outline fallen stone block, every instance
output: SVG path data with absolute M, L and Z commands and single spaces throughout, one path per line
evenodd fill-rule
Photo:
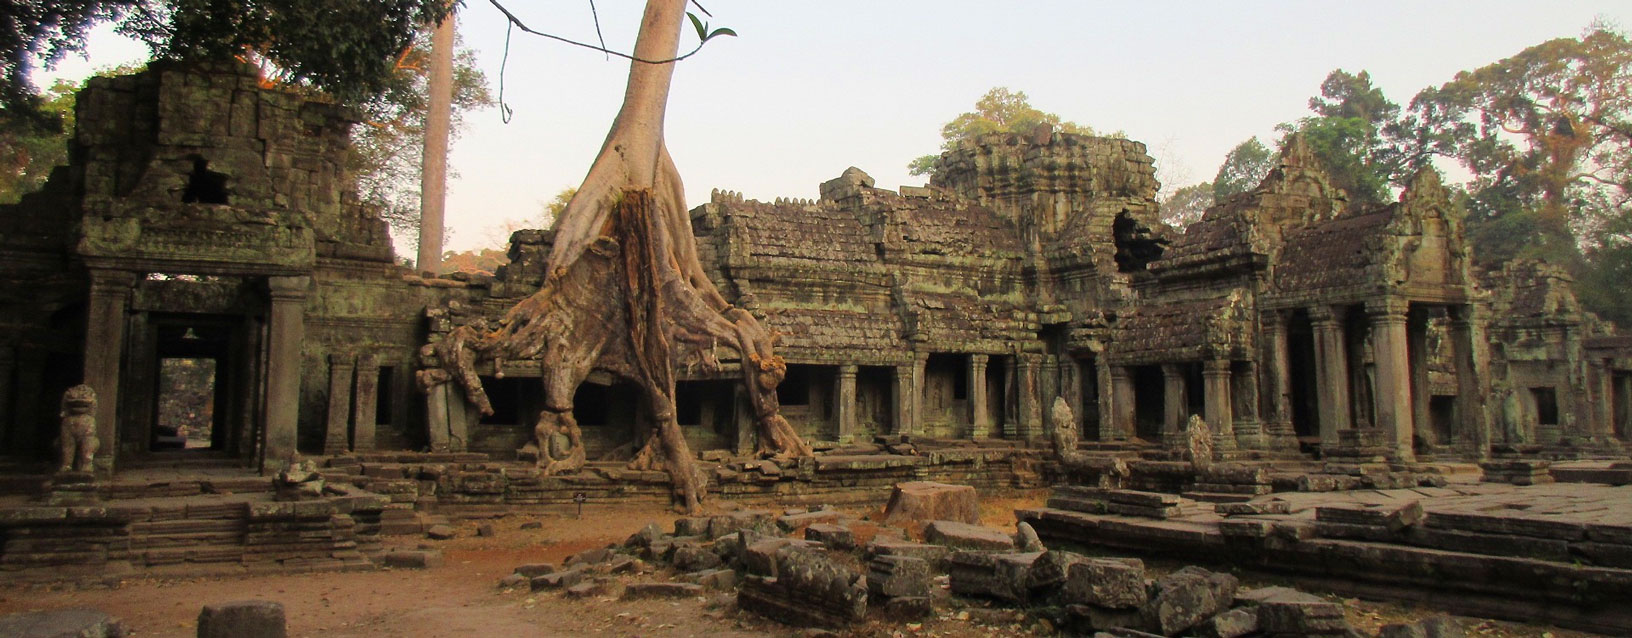
M 1028 522 L 1022 522 L 1017 523 L 1017 529 L 1014 539 L 1014 545 L 1019 551 L 1026 552 L 1040 552 L 1046 550 L 1040 538 L 1033 527 Z
M 771 512 L 762 510 L 745 510 L 712 517 L 708 519 L 707 537 L 717 539 L 735 534 L 742 530 L 751 530 L 762 533 L 771 533 L 775 531 L 773 525 L 773 516 Z
M 546 563 L 523 564 L 515 568 L 514 572 L 528 578 L 531 578 L 548 574 L 553 573 L 557 570 L 555 566 Z
M 884 599 L 903 597 L 926 597 L 930 595 L 932 578 L 930 564 L 922 558 L 896 555 L 880 555 L 873 558 L 868 564 L 867 586 L 869 595 Z
M 1256 633 L 1259 629 L 1256 607 L 1244 607 L 1229 610 L 1212 617 L 1195 628 L 1192 632 L 1200 638 L 1238 638 Z
M 1213 572 L 1196 567 L 1186 567 L 1155 581 L 1155 594 L 1141 610 L 1146 626 L 1158 633 L 1169 636 L 1177 635 L 1228 609 L 1233 602 L 1238 580 L 1231 574 Z
M 512 573 L 500 579 L 498 583 L 499 588 L 504 589 L 515 589 L 520 588 L 529 584 L 529 577 L 523 575 L 518 573 Z
M 811 525 L 824 523 L 831 524 L 837 523 L 840 518 L 840 513 L 836 511 L 813 511 L 800 514 L 782 516 L 777 519 L 777 525 L 787 532 L 792 532 Z
M 884 523 L 892 525 L 913 522 L 943 520 L 972 524 L 979 523 L 978 497 L 974 487 L 925 481 L 899 483 L 894 486 L 886 511 Z
M 1266 598 L 1260 601 L 1256 608 L 1260 631 L 1270 634 L 1325 635 L 1343 635 L 1350 627 L 1344 615 L 1342 605 L 1305 593 L 1293 591 Z
M 1065 628 L 1069 630 L 1068 634 L 1091 635 L 1095 632 L 1115 629 L 1143 627 L 1143 619 L 1137 609 L 1106 609 L 1091 605 L 1072 604 L 1066 606 Z
M 677 537 L 700 536 L 706 536 L 708 533 L 708 528 L 710 523 L 710 519 L 705 517 L 691 517 L 675 519 L 673 535 Z
M 723 591 L 728 591 L 735 588 L 738 580 L 736 572 L 730 569 L 709 569 L 685 575 L 687 580 L 710 590 Z
M 1094 638 L 1165 638 L 1160 634 L 1154 634 L 1129 628 L 1113 628 L 1094 633 Z
M 583 598 L 602 595 L 608 592 L 612 586 L 610 582 L 599 580 L 590 580 L 575 584 L 564 589 L 563 593 L 568 597 L 575 598 Z
M 713 550 L 690 544 L 676 547 L 670 558 L 671 564 L 680 571 L 689 572 L 717 568 L 722 562 L 720 557 Z
M 867 608 L 867 591 L 863 576 L 824 556 L 820 550 L 791 544 L 776 550 L 774 560 L 776 577 L 749 575 L 738 588 L 738 604 L 740 608 L 789 625 L 829 627 L 847 625 L 863 618 Z
M 567 569 L 567 570 L 541 575 L 530 579 L 530 589 L 535 592 L 540 591 L 570 587 L 583 581 L 586 573 L 581 569 Z
M 679 598 L 701 596 L 704 590 L 701 585 L 693 583 L 657 582 L 649 583 L 630 583 L 625 586 L 623 599 L 648 598 Z
M 925 560 L 932 569 L 941 569 L 946 560 L 950 556 L 951 550 L 943 545 L 917 543 L 896 538 L 883 538 L 874 540 L 867 548 L 867 555 L 872 556 L 891 555 L 915 557 Z
M 72 609 L 18 613 L 0 617 L 0 636 L 19 638 L 123 638 L 127 635 L 121 621 L 100 610 L 79 608 Z
M 1068 603 L 1088 605 L 1109 609 L 1136 609 L 1146 604 L 1148 600 L 1143 562 L 1138 559 L 1121 559 L 1089 558 L 1069 566 L 1062 592 L 1063 599 Z
M 419 568 L 419 569 L 440 567 L 444 561 L 441 552 L 433 550 L 400 550 L 390 552 L 385 555 L 383 561 L 385 566 L 396 568 Z
M 665 536 L 665 535 L 655 523 L 650 523 L 630 536 L 624 543 L 625 547 L 636 548 L 643 548 L 648 547 L 655 541 Z
M 449 525 L 433 525 L 426 530 L 426 536 L 434 540 L 448 540 L 454 538 L 456 534 L 455 529 Z
M 572 567 L 578 565 L 590 565 L 604 562 L 608 560 L 613 556 L 613 551 L 603 547 L 581 551 L 567 558 L 563 563 L 563 567 Z
M 993 529 L 959 522 L 939 520 L 928 524 L 924 534 L 926 542 L 943 545 L 952 548 L 979 550 L 1014 550 L 1013 539 L 1008 535 Z
M 281 603 L 263 600 L 248 600 L 207 605 L 202 608 L 197 621 L 197 638 L 286 638 L 287 632 L 284 608 Z
M 477 526 L 476 533 L 477 537 L 492 537 L 496 536 L 496 530 L 493 524 L 489 523 L 482 523 Z
M 949 585 L 952 593 L 964 596 L 987 597 L 1010 602 L 1026 602 L 1030 596 L 1030 572 L 1032 564 L 1041 556 L 1041 552 L 1027 553 L 1002 553 L 971 551 L 961 551 L 953 554 L 948 562 Z
M 1176 494 L 1130 490 L 1110 490 L 1105 493 L 1107 498 L 1111 503 L 1150 508 L 1163 508 L 1180 506 L 1181 497 Z
M 805 527 L 805 539 L 820 543 L 829 549 L 842 550 L 849 550 L 855 547 L 854 533 L 848 528 L 841 525 L 825 523 L 819 523 Z
M 1057 550 L 1047 550 L 1033 562 L 1029 576 L 1029 588 L 1035 593 L 1055 590 L 1063 586 L 1068 577 L 1071 566 L 1087 560 L 1084 556 L 1070 552 Z

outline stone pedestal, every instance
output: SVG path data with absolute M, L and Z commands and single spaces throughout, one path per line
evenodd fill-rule
M 93 472 L 70 472 L 59 472 L 46 482 L 42 491 L 43 501 L 50 505 L 82 505 L 98 503 L 101 499 L 98 492 L 99 484 Z

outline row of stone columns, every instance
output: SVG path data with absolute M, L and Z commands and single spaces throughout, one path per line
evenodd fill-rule
M 1002 433 L 993 431 L 990 409 L 991 404 L 986 381 L 991 356 L 984 354 L 970 354 L 967 360 L 968 415 L 973 437 L 987 437 L 997 434 L 1013 438 L 1033 438 L 1042 434 L 1041 410 L 1039 399 L 1043 355 L 1023 354 L 1010 357 L 1006 360 L 1008 379 L 1012 380 L 1015 396 L 1011 402 L 1012 418 L 1005 419 Z M 894 366 L 892 370 L 891 397 L 894 433 L 916 434 L 922 431 L 925 370 L 930 353 L 916 353 L 911 364 Z M 843 364 L 837 367 L 834 412 L 839 440 L 851 441 L 858 431 L 856 379 L 860 368 L 855 364 Z

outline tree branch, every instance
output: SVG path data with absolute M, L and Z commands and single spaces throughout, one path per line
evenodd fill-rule
M 655 60 L 642 58 L 588 43 L 572 40 L 564 37 L 538 31 L 529 27 L 497 0 L 489 0 L 491 4 L 503 13 L 508 21 L 517 28 L 527 33 L 575 46 L 585 48 L 637 62 L 656 65 L 680 61 L 688 58 L 698 53 L 707 42 L 699 42 L 698 46 L 691 51 L 668 59 Z

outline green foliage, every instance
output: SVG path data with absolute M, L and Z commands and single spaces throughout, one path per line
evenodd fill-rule
M 1063 120 L 1056 114 L 1043 112 L 1031 106 L 1025 92 L 1014 92 L 1005 87 L 997 87 L 990 90 L 976 102 L 974 111 L 962 113 L 942 127 L 942 151 L 949 151 L 957 148 L 960 142 L 977 138 L 982 135 L 1001 132 L 1029 133 L 1041 124 L 1050 124 L 1060 132 L 1093 135 L 1094 131 L 1090 127 Z M 933 173 L 937 156 L 925 156 L 913 160 L 908 166 L 910 175 L 924 175 Z
M 1207 209 L 1214 204 L 1216 191 L 1213 183 L 1204 182 L 1176 189 L 1160 206 L 1160 219 L 1170 226 L 1181 229 L 1201 219 Z
M 73 123 L 75 91 L 81 87 L 69 82 L 60 80 L 42 95 L 37 107 L 40 113 L 57 119 L 59 128 L 24 126 L 9 126 L 0 128 L 0 204 L 16 203 L 22 194 L 38 190 L 44 183 L 53 167 L 67 163 L 67 131 L 72 130 Z
M 331 0 L 10 0 L 6 5 L 9 29 L 0 29 L 0 119 L 25 120 L 51 129 L 50 118 L 41 115 L 27 79 L 35 56 L 53 62 L 66 53 L 82 50 L 87 32 L 98 23 L 115 22 L 120 32 L 146 42 L 160 59 L 202 58 L 220 61 L 255 50 L 285 72 L 287 81 L 311 86 L 346 103 L 365 104 L 379 99 L 390 85 L 397 55 L 407 48 L 422 25 L 438 23 L 454 6 L 443 0 L 371 0 L 367 2 L 335 2 Z
M 1233 148 L 1226 156 L 1211 184 L 1213 201 L 1221 201 L 1233 195 L 1249 191 L 1256 187 L 1274 166 L 1277 159 L 1276 154 L 1264 145 L 1254 136 Z
M 578 190 L 576 186 L 571 186 L 561 190 L 548 202 L 543 207 L 538 228 L 551 228 L 559 217 L 576 194 Z
M 1391 199 L 1391 183 L 1401 183 L 1410 174 L 1390 138 L 1397 127 L 1399 108 L 1372 85 L 1370 75 L 1364 71 L 1354 74 L 1338 69 L 1331 72 L 1322 83 L 1320 96 L 1309 100 L 1309 108 L 1318 115 L 1277 126 L 1284 134 L 1301 133 L 1313 154 L 1321 161 L 1331 176 L 1333 183 L 1347 193 L 1353 205 L 1370 205 L 1384 203 Z

